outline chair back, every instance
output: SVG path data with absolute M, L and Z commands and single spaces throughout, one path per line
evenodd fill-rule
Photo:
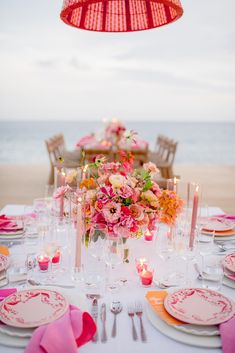
M 52 165 L 56 164 L 59 158 L 59 157 L 63 156 L 63 155 L 65 148 L 65 143 L 63 134 L 59 134 L 52 137 L 45 141 L 47 149 L 49 156 L 50 162 Z

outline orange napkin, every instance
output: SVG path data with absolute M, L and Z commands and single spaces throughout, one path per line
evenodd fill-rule
M 168 325 L 178 325 L 185 324 L 185 322 L 183 322 L 175 318 L 169 314 L 166 310 L 164 306 L 164 301 L 165 297 L 169 294 L 165 291 L 150 291 L 152 292 L 147 292 L 146 297 L 146 298 L 154 311 L 155 311 L 157 315 L 161 317 L 161 319 L 165 321 Z
M 9 256 L 9 251 L 8 247 L 4 245 L 0 245 L 0 254 L 2 254 L 6 256 Z

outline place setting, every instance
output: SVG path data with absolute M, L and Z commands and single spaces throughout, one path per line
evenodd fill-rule
M 41 343 L 37 336 L 38 327 L 42 329 L 45 341 L 53 339 L 49 330 L 53 330 L 54 334 L 59 334 L 59 330 L 64 327 L 63 335 L 65 335 L 65 346 L 60 348 L 62 352 L 66 345 L 66 340 L 68 345 L 72 344 L 71 339 L 71 331 L 74 339 L 78 339 L 81 334 L 82 330 L 86 331 L 87 339 L 91 339 L 95 331 L 95 325 L 91 317 L 87 312 L 88 308 L 84 295 L 77 293 L 72 293 L 67 290 L 55 287 L 50 289 L 44 288 L 32 288 L 34 287 L 23 290 L 9 289 L 0 290 L 2 294 L 0 306 L 0 315 L 1 319 L 0 330 L 0 340 L 1 344 L 13 347 L 28 347 L 29 350 L 31 345 L 36 345 Z M 82 327 L 82 320 L 85 319 L 90 326 Z M 75 327 L 73 327 L 75 320 L 77 320 Z
M 224 326 L 234 325 L 233 319 L 235 311 L 234 300 L 224 295 L 220 292 L 209 289 L 199 288 L 182 288 L 177 290 L 149 292 L 145 295 L 148 303 L 147 308 L 147 315 L 149 320 L 156 329 L 175 340 L 190 345 L 207 348 L 214 348 L 222 346 L 221 339 L 223 340 L 223 333 L 225 340 Z

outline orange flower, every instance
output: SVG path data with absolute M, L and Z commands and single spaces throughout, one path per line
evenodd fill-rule
M 88 189 L 92 189 L 96 187 L 96 183 L 94 179 L 95 178 L 92 178 L 88 179 L 84 179 L 80 184 L 80 188 L 86 187 L 84 188 Z

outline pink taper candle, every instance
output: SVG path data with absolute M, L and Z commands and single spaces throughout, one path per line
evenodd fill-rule
M 76 244 L 76 248 L 75 263 L 75 267 L 79 269 L 80 269 L 81 265 L 81 254 L 82 236 L 82 228 L 83 230 L 82 223 L 82 206 L 81 202 L 82 200 L 79 196 L 78 200 L 77 211 L 77 225 Z
M 59 200 L 60 202 L 60 218 L 63 218 L 64 214 L 64 195 L 61 195 Z
M 199 186 L 197 186 L 194 195 L 193 204 L 192 213 L 191 228 L 190 233 L 189 248 L 192 249 L 193 249 L 194 243 L 195 233 L 197 218 L 198 206 L 199 200 L 198 189 L 199 191 Z

